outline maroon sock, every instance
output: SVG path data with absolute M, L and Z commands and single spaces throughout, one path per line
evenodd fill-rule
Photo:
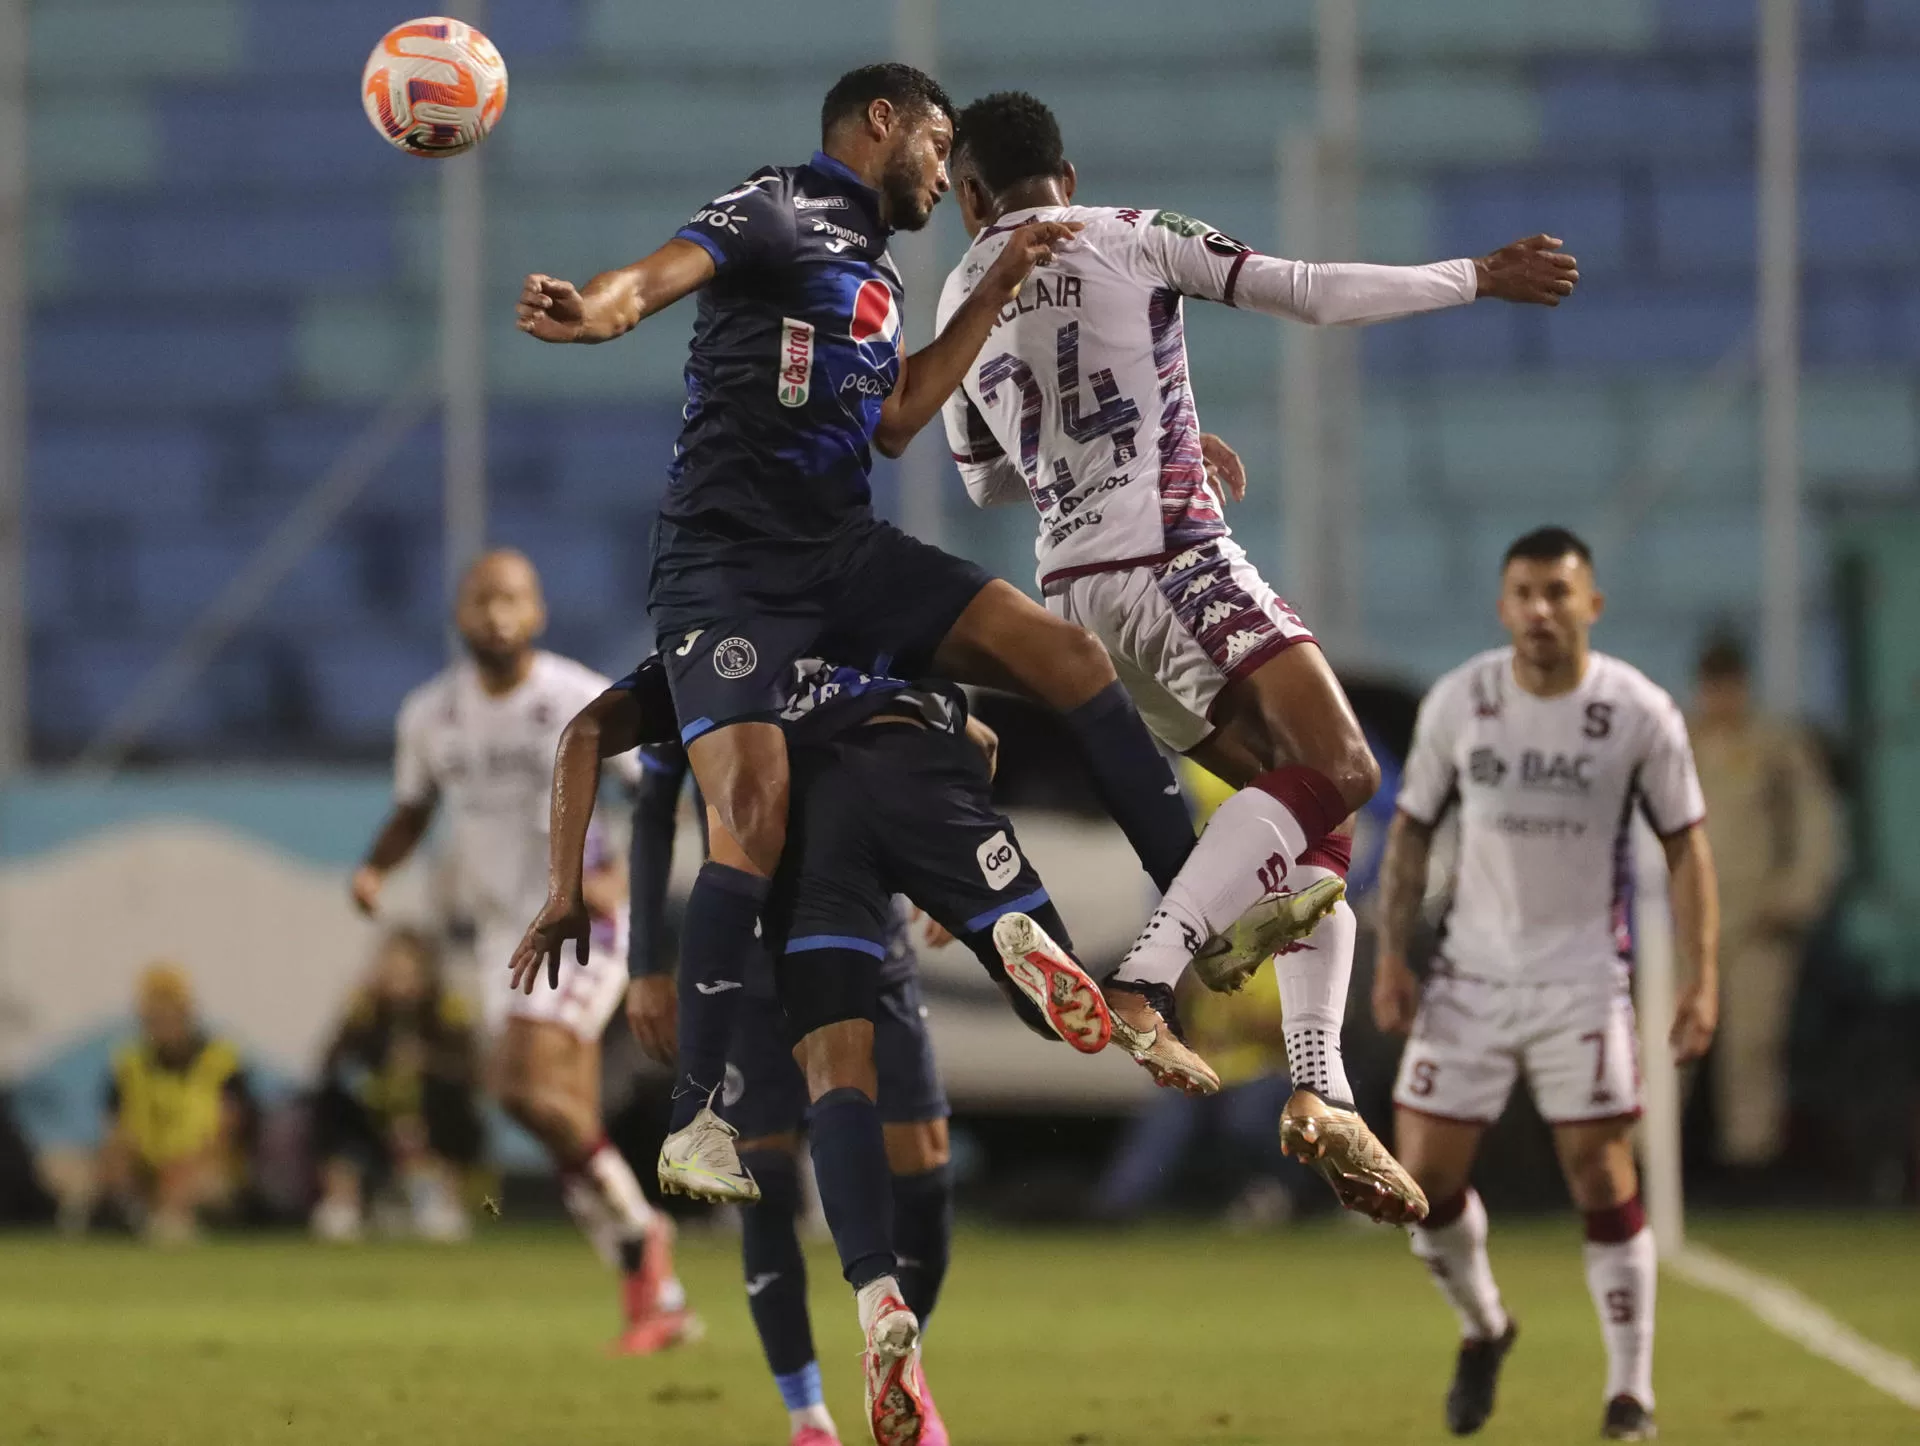
M 1464 1189 L 1447 1198 L 1430 1202 L 1427 1216 L 1421 1224 L 1426 1229 L 1435 1230 L 1447 1227 L 1459 1220 L 1466 1210 L 1471 1193 L 1470 1189 Z
M 1302 829 L 1308 847 L 1326 839 L 1351 813 L 1334 783 L 1318 770 L 1304 765 L 1288 764 L 1256 777 L 1250 785 L 1267 793 L 1287 808 Z
M 1642 1198 L 1637 1194 L 1621 1205 L 1584 1212 L 1586 1240 L 1601 1244 L 1619 1244 L 1631 1239 L 1645 1227 L 1646 1221 Z
M 1309 847 L 1298 862 L 1302 865 L 1310 865 L 1324 868 L 1343 879 L 1347 877 L 1351 866 L 1352 840 L 1351 835 L 1329 834 Z

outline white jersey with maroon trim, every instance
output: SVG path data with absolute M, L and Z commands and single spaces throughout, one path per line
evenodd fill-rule
M 1512 677 L 1513 649 L 1486 651 L 1440 679 L 1423 700 L 1397 806 L 1420 824 L 1434 825 L 1453 806 L 1460 811 L 1459 861 L 1436 970 L 1460 976 L 1529 983 L 1585 975 L 1631 954 L 1629 827 L 1636 807 L 1664 839 L 1701 821 L 1705 807 L 1683 716 L 1669 695 L 1631 665 L 1593 652 L 1580 685 L 1564 695 L 1542 699 L 1521 689 Z
M 1366 323 L 1472 301 L 1477 285 L 1472 261 L 1413 267 L 1299 263 L 1260 254 L 1204 224 L 1170 211 L 1070 206 L 1033 208 L 1010 214 L 982 231 L 946 282 L 937 318 L 942 327 L 971 293 L 1015 228 L 1036 219 L 1078 222 L 1085 228 L 1003 310 L 987 343 L 943 413 L 951 447 L 973 499 L 981 505 L 1030 499 L 1041 515 L 1036 551 L 1042 588 L 1079 574 L 1157 560 L 1228 531 L 1220 501 L 1207 484 L 1185 347 L 1181 301 L 1191 296 L 1311 322 Z
M 610 685 L 604 676 L 570 659 L 540 650 L 526 679 L 504 696 L 488 695 L 471 660 L 457 661 L 409 694 L 397 717 L 394 792 L 396 804 L 420 804 L 436 797 L 448 831 L 456 902 L 483 929 L 495 923 L 524 928 L 545 901 L 551 786 L 560 733 L 581 709 Z M 614 761 L 614 768 L 631 783 L 638 780 L 637 756 L 630 754 Z M 622 919 L 602 931 L 608 942 L 625 927 Z

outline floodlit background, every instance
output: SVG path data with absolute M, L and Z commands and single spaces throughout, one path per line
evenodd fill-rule
M 243 1220 L 298 1228 L 313 1195 L 309 1107 L 320 1056 L 379 936 L 349 910 L 345 879 L 384 813 L 394 711 L 448 657 L 447 578 L 484 543 L 522 547 L 544 573 L 554 649 L 617 675 L 652 645 L 644 607 L 649 532 L 676 430 L 689 305 L 609 348 L 545 348 L 514 332 L 511 305 L 527 270 L 584 279 L 649 251 L 709 198 L 760 165 L 806 157 L 826 86 L 855 63 L 901 57 L 933 69 L 956 98 L 1027 87 L 1056 108 L 1086 202 L 1174 208 L 1283 255 L 1409 262 L 1476 254 L 1545 229 L 1580 258 L 1581 290 L 1557 312 L 1492 304 L 1335 336 L 1192 302 L 1188 346 L 1203 424 L 1240 448 L 1253 481 L 1232 522 L 1255 561 L 1324 638 L 1393 777 L 1425 685 L 1499 636 L 1491 611 L 1499 554 L 1519 532 L 1557 521 L 1591 541 L 1610 606 L 1596 639 L 1693 705 L 1696 659 L 1718 637 L 1750 658 L 1756 720 L 1735 737 L 1719 786 L 1754 830 L 1714 842 L 1731 858 L 1723 1057 L 1674 1093 L 1655 1151 L 1674 1235 L 1682 1184 L 1697 1206 L 1911 1207 L 1920 1197 L 1920 173 L 1920 7 L 1907 0 L 1084 0 L 708 0 L 494 0 L 478 18 L 511 67 L 511 99 L 493 139 L 472 157 L 427 164 L 391 150 L 361 116 L 356 81 L 371 44 L 406 13 L 383 0 L 0 0 L 0 1219 L 88 1221 L 108 1052 L 129 1035 L 135 978 L 156 958 L 180 964 L 204 1018 L 243 1055 L 261 1113 Z M 1053 1059 L 1002 1019 L 970 959 L 927 963 L 974 1218 L 1074 1220 L 1112 1205 L 1109 1156 L 1148 1091 L 1135 1070 Z M 1041 720 L 989 699 L 1009 742 L 1003 793 L 1092 953 L 1117 955 L 1150 902 Z M 883 513 L 1030 588 L 1031 515 L 974 513 L 933 434 L 876 479 Z M 1563 1204 L 1542 1130 L 1519 1100 L 1482 1172 L 1495 1212 Z M 1152 1209 L 1270 1223 L 1322 1204 L 1312 1189 L 1246 1206 L 1248 1181 L 1188 1158 Z M 650 1159 L 662 1089 L 614 1025 L 607 1082 L 616 1136 Z M 953 205 L 899 245 L 916 344 L 963 239 Z M 473 1191 L 551 1206 L 530 1146 L 492 1116 Z M 1396 1045 L 1370 1032 L 1365 942 L 1349 1030 L 1362 1102 L 1383 1126 Z M 458 984 L 472 968 L 428 863 L 411 870 L 394 911 L 445 946 Z M 1790 928 L 1761 918 L 1788 876 L 1811 883 Z M 1375 865 L 1386 794 L 1362 834 L 1358 893 Z M 1758 1096 L 1760 1126 L 1728 1118 Z

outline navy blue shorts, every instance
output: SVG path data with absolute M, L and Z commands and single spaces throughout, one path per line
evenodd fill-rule
M 791 1054 L 792 1042 L 778 1001 L 755 993 L 741 1002 L 721 1098 L 723 1115 L 745 1142 L 801 1129 L 810 1106 L 803 1077 Z M 945 1118 L 951 1113 L 936 1066 L 918 981 L 910 976 L 881 984 L 875 1020 L 874 1050 L 878 1081 L 878 1109 L 884 1123 L 916 1123 Z
M 993 806 L 985 758 L 965 736 L 890 720 L 853 727 L 830 741 L 794 750 L 787 856 L 791 863 L 776 876 L 765 915 L 775 951 L 777 992 L 796 1038 L 841 1019 L 873 1016 L 895 893 L 905 896 L 958 938 L 969 941 L 997 979 L 999 970 L 983 934 L 1004 913 L 1034 910 L 1049 898 L 1038 875 L 1019 847 L 1012 823 Z M 873 968 L 852 972 L 847 965 L 853 958 L 871 959 Z
M 656 526 L 649 608 L 685 742 L 730 723 L 771 719 L 784 704 L 793 680 L 792 663 L 805 656 L 908 679 L 928 675 L 935 651 L 972 600 L 994 579 L 983 568 L 922 542 L 870 515 L 823 543 L 727 542 L 700 536 L 663 520 Z

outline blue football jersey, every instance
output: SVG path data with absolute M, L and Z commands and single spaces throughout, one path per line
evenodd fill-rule
M 716 276 L 702 291 L 687 368 L 684 422 L 660 516 L 677 527 L 727 540 L 827 538 L 870 509 L 871 438 L 900 373 L 903 294 L 899 275 L 888 255 L 879 194 L 839 161 L 817 152 L 806 165 L 765 168 L 705 206 L 675 235 L 705 248 L 715 260 Z

